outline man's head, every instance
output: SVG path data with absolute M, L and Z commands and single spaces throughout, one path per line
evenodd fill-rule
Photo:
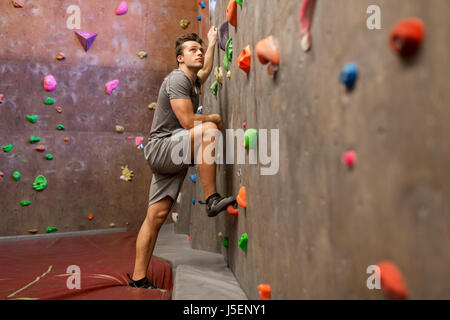
M 175 49 L 176 53 L 176 57 L 178 65 L 185 64 L 189 68 L 196 68 L 200 69 L 203 67 L 204 59 L 204 50 L 202 46 L 203 41 L 195 32 L 190 34 L 182 35 L 177 39 Z

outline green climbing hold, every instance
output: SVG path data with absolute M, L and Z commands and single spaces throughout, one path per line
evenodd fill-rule
M 241 237 L 238 242 L 240 248 L 245 252 L 247 251 L 247 247 L 248 237 L 247 233 L 243 233 Z
M 225 55 L 223 60 L 223 64 L 226 71 L 229 71 L 229 65 L 228 60 L 226 55 Z
M 245 131 L 244 138 L 244 144 L 245 148 L 249 149 L 253 149 L 256 148 L 257 144 L 257 139 L 258 131 L 255 129 L 249 129 Z
M 47 105 L 51 105 L 55 103 L 55 100 L 53 98 L 49 97 L 43 102 Z
M 39 175 L 35 180 L 33 184 L 33 188 L 38 191 L 40 191 L 44 190 L 47 186 L 47 182 L 46 178 L 42 175 Z
M 37 115 L 33 115 L 29 116 L 31 115 L 26 115 L 26 119 L 30 122 L 32 123 L 36 123 L 36 122 L 38 118 L 38 116 Z
M 242 7 L 242 0 L 236 0 L 234 1 Z
M 62 125 L 60 124 L 58 125 L 57 125 L 56 129 L 59 130 L 63 130 L 66 128 Z
M 46 157 L 46 159 L 51 160 L 54 158 L 52 154 L 47 154 Z
M 222 237 L 222 243 L 225 248 L 228 248 L 229 244 L 228 239 L 227 237 Z
M 232 38 L 230 37 L 227 42 L 225 49 L 226 55 L 229 62 L 233 61 L 232 60 L 233 49 L 232 42 Z
M 46 233 L 53 232 L 53 231 L 57 231 L 59 230 L 55 227 L 47 227 L 46 229 Z
M 15 181 L 18 181 L 19 180 L 21 176 L 20 172 L 16 171 L 12 174 L 12 178 L 13 177 Z
M 34 143 L 39 142 L 41 138 L 39 137 L 30 136 L 30 143 Z
M 8 144 L 10 145 L 3 146 L 3 150 L 4 152 L 8 152 L 11 151 L 12 147 L 12 144 Z
M 24 201 L 20 201 L 20 204 L 23 206 L 28 206 L 32 203 L 29 201 L 28 201 L 22 200 Z
M 216 96 L 217 96 L 217 89 L 219 84 L 216 80 L 212 85 L 211 88 L 212 94 Z

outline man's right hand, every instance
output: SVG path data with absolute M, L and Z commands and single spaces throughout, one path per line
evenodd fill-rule
M 222 131 L 223 129 L 223 123 L 220 115 L 218 114 L 211 114 L 210 116 L 209 114 L 210 120 L 210 121 L 215 123 L 217 126 L 219 131 Z

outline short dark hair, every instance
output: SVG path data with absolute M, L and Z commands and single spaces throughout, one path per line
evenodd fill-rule
M 184 42 L 190 41 L 194 41 L 199 43 L 201 46 L 203 42 L 201 38 L 195 33 L 189 33 L 191 34 L 186 34 L 179 37 L 178 38 L 176 41 L 175 50 L 176 56 L 176 60 L 179 55 L 183 55 L 183 46 Z M 177 64 L 179 64 L 178 61 L 177 59 Z

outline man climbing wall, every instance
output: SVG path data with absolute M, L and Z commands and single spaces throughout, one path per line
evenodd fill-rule
M 214 217 L 236 201 L 234 197 L 223 197 L 216 192 L 216 162 L 205 161 L 206 154 L 197 150 L 207 150 L 208 145 L 214 142 L 213 138 L 218 130 L 223 131 L 223 125 L 220 115 L 216 114 L 206 115 L 198 114 L 200 86 L 206 81 L 212 69 L 215 44 L 217 40 L 217 27 L 212 27 L 208 33 L 208 47 L 205 55 L 202 40 L 197 34 L 193 33 L 181 36 L 176 41 L 175 51 L 178 67 L 165 78 L 160 88 L 155 115 L 153 121 L 148 142 L 144 150 L 145 157 L 153 173 L 150 189 L 149 204 L 146 217 L 140 229 L 136 244 L 136 256 L 134 272 L 129 285 L 134 287 L 145 288 L 153 288 L 146 275 L 158 233 L 173 205 L 174 201 L 178 195 L 190 164 L 185 161 L 179 164 L 172 157 L 173 151 L 179 150 L 180 140 L 189 144 L 184 150 L 190 151 L 182 157 L 189 157 L 192 164 L 196 158 L 198 165 L 206 201 L 206 212 L 209 217 Z

